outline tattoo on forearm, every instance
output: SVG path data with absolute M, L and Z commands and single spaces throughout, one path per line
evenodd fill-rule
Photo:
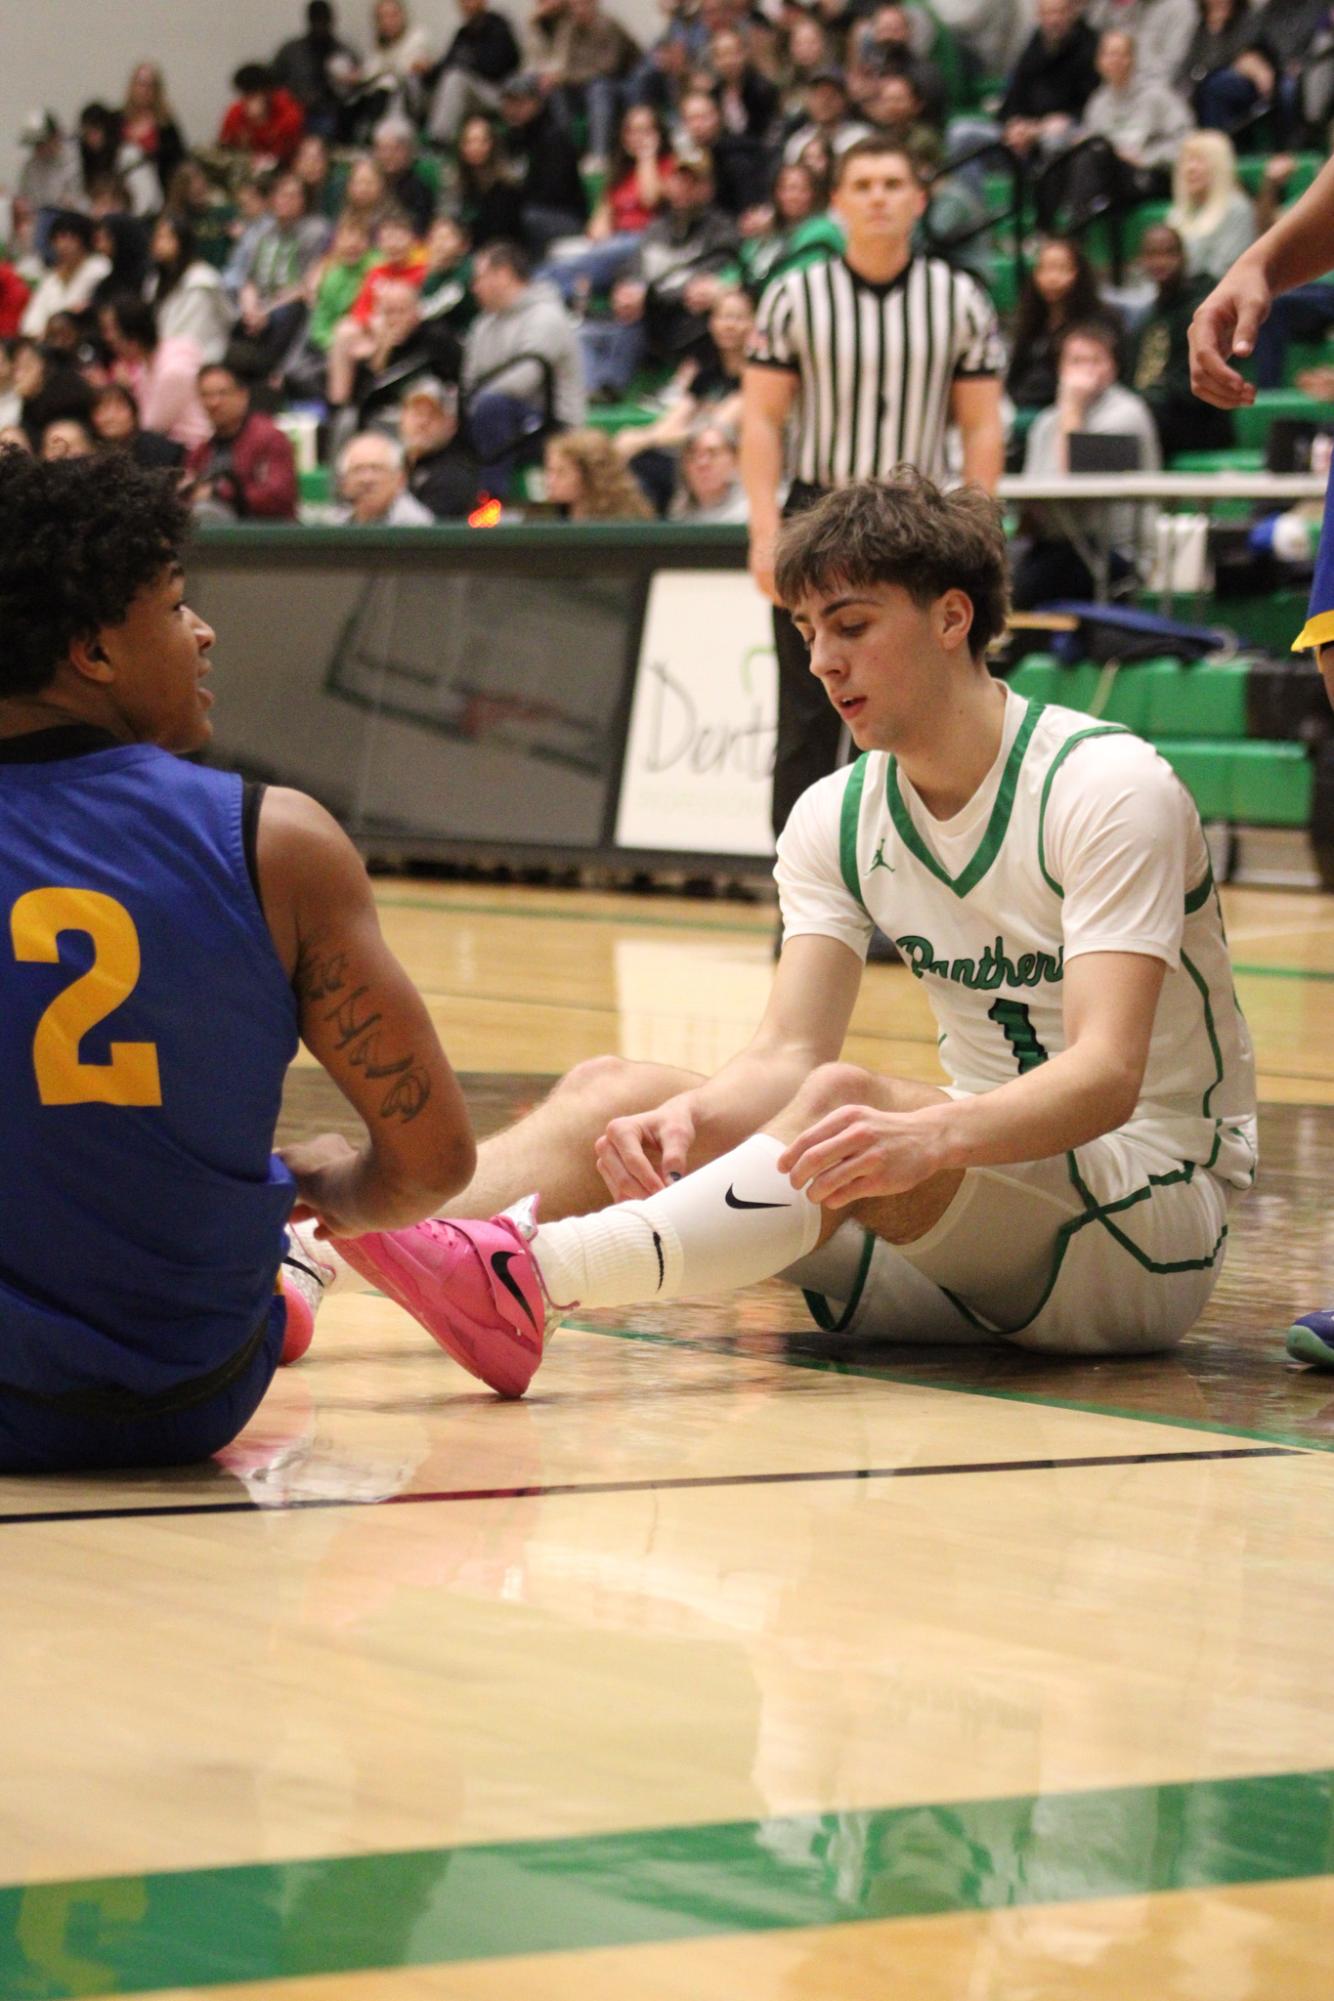
M 419 1063 L 411 1051 L 400 1057 L 385 1050 L 381 1012 L 375 1008 L 366 984 L 347 991 L 349 977 L 346 953 L 336 952 L 304 962 L 298 974 L 298 991 L 307 1002 L 341 997 L 321 1018 L 335 1027 L 335 1054 L 345 1054 L 352 1067 L 362 1070 L 370 1081 L 391 1080 L 378 1110 L 379 1117 L 409 1123 L 422 1112 L 432 1095 L 429 1068 Z
M 416 1067 L 406 1071 L 392 1083 L 380 1107 L 380 1115 L 385 1118 L 397 1117 L 409 1124 L 425 1108 L 431 1093 L 430 1077 L 424 1069 Z

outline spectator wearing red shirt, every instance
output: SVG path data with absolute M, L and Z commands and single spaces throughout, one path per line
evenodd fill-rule
M 271 70 L 260 63 L 242 64 L 231 80 L 239 95 L 227 110 L 219 135 L 219 146 L 250 155 L 253 165 L 268 163 L 288 164 L 294 155 L 304 131 L 304 113 L 296 99 L 276 82 Z
M 675 166 L 658 114 L 651 106 L 632 105 L 624 114 L 606 188 L 590 220 L 584 239 L 574 239 L 538 271 L 537 276 L 554 283 L 567 303 L 580 293 L 608 291 L 637 253 L 643 232 L 666 204 L 666 183 Z
M 13 264 L 6 260 L 0 260 L 0 338 L 7 339 L 15 337 L 20 331 L 20 322 L 30 296 L 30 289 Z
M 363 328 L 369 325 L 374 315 L 380 289 L 384 284 L 401 281 L 420 289 L 427 273 L 428 263 L 426 249 L 417 239 L 412 221 L 405 211 L 392 207 L 382 215 L 374 234 L 375 259 L 349 311 L 349 317 Z
M 213 429 L 212 435 L 190 451 L 185 470 L 193 486 L 192 503 L 197 516 L 208 519 L 243 519 L 295 520 L 297 515 L 297 481 L 292 444 L 271 418 L 251 408 L 250 390 L 234 368 L 226 362 L 206 365 L 199 374 L 199 395 Z

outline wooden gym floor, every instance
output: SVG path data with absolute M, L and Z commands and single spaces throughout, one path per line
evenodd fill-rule
M 523 1404 L 493 1400 L 382 1298 L 353 1293 L 326 1304 L 308 1361 L 280 1376 L 253 1425 L 217 1465 L 165 1477 L 0 1482 L 0 1549 L 8 1610 L 0 1652 L 0 1998 L 231 1994 L 291 2001 L 535 2001 L 1034 1997 L 1324 2000 L 1334 1908 L 1334 1379 L 1285 1364 L 1280 1330 L 1333 1293 L 1334 901 L 1306 894 L 1228 892 L 1229 930 L 1262 1075 L 1263 1184 L 1236 1213 L 1228 1265 L 1209 1314 L 1176 1355 L 1146 1361 L 1062 1364 L 1010 1351 L 843 1348 L 810 1327 L 797 1294 L 778 1284 L 650 1312 L 591 1315 L 561 1332 Z M 711 1069 L 745 1038 L 768 987 L 772 918 L 766 907 L 399 882 L 380 885 L 386 932 L 426 994 L 485 1132 L 577 1059 L 606 1049 Z M 848 1053 L 876 1067 L 933 1077 L 935 1033 L 909 974 L 871 968 Z M 286 1134 L 348 1123 L 326 1079 L 306 1065 L 291 1076 Z

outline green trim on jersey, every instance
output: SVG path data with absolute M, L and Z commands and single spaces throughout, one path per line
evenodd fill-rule
M 1206 981 L 1184 950 L 1181 955 L 1182 966 L 1200 993 L 1203 1007 L 1205 1029 L 1214 1058 L 1217 1074 L 1205 1093 L 1202 1103 L 1202 1117 L 1210 1117 L 1210 1101 L 1216 1088 L 1223 1081 L 1224 1067 Z M 1225 1129 L 1240 1138 L 1246 1137 L 1236 1126 L 1225 1126 L 1222 1119 L 1214 1117 L 1214 1144 L 1208 1161 L 1202 1164 L 1207 1168 L 1212 1168 L 1221 1149 L 1222 1134 Z M 1249 1143 L 1252 1177 L 1257 1164 L 1254 1152 Z M 1238 1005 L 1233 991 L 1234 1006 Z
M 1032 700 L 1012 746 L 985 833 L 975 853 L 957 877 L 950 877 L 929 851 L 915 827 L 900 794 L 897 777 L 897 759 L 889 757 L 886 784 L 886 800 L 893 824 L 908 851 L 946 887 L 962 900 L 987 874 L 1005 838 L 1014 803 L 1020 770 L 1027 748 L 1045 705 Z
M 1121 725 L 1102 725 L 1081 731 L 1068 739 L 1060 748 L 1047 771 L 1040 799 L 1038 833 L 1038 858 L 1040 871 L 1048 885 L 1058 897 L 1063 898 L 1063 886 L 1055 881 L 1046 867 L 1045 842 L 1045 818 L 1051 786 L 1058 769 L 1066 757 L 1078 744 L 1091 738 L 1111 734 L 1132 734 Z M 1187 917 L 1197 912 L 1207 900 L 1214 887 L 1211 863 L 1207 863 L 1204 877 L 1185 897 L 1184 910 Z
M 1113 724 L 1086 728 L 1069 737 L 1061 746 L 1052 760 L 1045 777 L 1039 803 L 1037 846 L 1039 869 L 1048 886 L 1058 898 L 1063 898 L 1063 886 L 1055 881 L 1046 867 L 1045 842 L 1045 819 L 1050 791 L 1055 775 L 1070 752 L 1082 742 L 1109 734 L 1129 734 L 1122 726 Z
M 978 1331 L 1009 1340 L 1028 1329 L 1041 1314 L 1054 1292 L 1070 1243 L 1078 1232 L 1096 1222 L 1151 1275 L 1167 1275 L 1212 1268 L 1229 1233 L 1225 1223 L 1207 1256 L 1165 1263 L 1152 1260 L 1108 1218 L 1151 1197 L 1157 1188 L 1192 1181 L 1198 1165 L 1189 1161 L 1170 1173 L 1149 1176 L 1143 1185 L 1106 1206 L 1098 1203 L 1081 1178 L 1073 1149 L 1064 1156 L 1071 1183 L 1085 1205 L 1085 1212 L 1059 1227 L 1048 1280 L 1032 1313 L 1016 1326 L 1003 1328 L 982 1320 L 948 1287 L 941 1288 L 959 1313 Z
M 846 1330 L 861 1299 L 870 1267 L 877 1238 L 873 1232 L 866 1228 L 860 1259 L 849 1298 L 844 1304 L 841 1314 L 835 1314 L 826 1296 L 803 1288 L 803 1296 L 816 1325 L 824 1331 L 837 1334 Z
M 868 753 L 863 753 L 854 764 L 843 795 L 840 825 L 840 867 L 844 882 L 849 892 L 867 915 L 871 915 L 861 891 L 857 863 L 857 841 L 861 803 L 868 765 Z
M 1186 916 L 1192 915 L 1202 908 L 1215 888 L 1211 863 L 1208 863 L 1204 877 L 1196 888 L 1187 894 L 1184 907 Z M 1227 938 L 1224 932 L 1224 944 Z
M 1151 1275 L 1166 1275 L 1208 1269 L 1213 1266 L 1228 1235 L 1228 1224 L 1224 1224 L 1209 1253 L 1201 1258 L 1162 1262 L 1152 1260 L 1108 1218 L 1112 1215 L 1152 1196 L 1154 1186 L 1185 1178 L 1183 1173 L 1160 1177 L 1150 1176 L 1148 1185 L 1111 1204 L 1100 1206 L 1082 1181 L 1072 1152 L 1067 1158 L 1074 1186 L 1089 1206 L 1089 1214 L 1082 1221 L 1096 1221 Z

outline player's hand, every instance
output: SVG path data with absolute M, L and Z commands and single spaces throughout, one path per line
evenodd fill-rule
M 656 1193 L 686 1173 L 696 1133 L 696 1121 L 687 1100 L 678 1097 L 649 1112 L 614 1119 L 594 1145 L 597 1168 L 615 1201 L 633 1199 Z
M 372 1221 L 364 1219 L 360 1197 L 364 1163 L 362 1154 L 343 1137 L 332 1133 L 275 1150 L 295 1179 L 297 1194 L 291 1220 L 315 1222 L 317 1237 L 355 1236 L 374 1226 Z
M 778 1161 L 778 1167 L 818 1205 L 838 1209 L 863 1200 L 903 1193 L 921 1184 L 950 1164 L 946 1152 L 946 1133 L 939 1108 L 909 1113 L 891 1113 L 853 1104 L 832 1111 L 793 1141 Z
M 1216 408 L 1233 409 L 1253 404 L 1256 391 L 1229 362 L 1229 356 L 1244 358 L 1252 354 L 1256 337 L 1272 306 L 1272 292 L 1261 274 L 1243 264 L 1234 267 L 1196 309 L 1189 331 L 1190 381 L 1192 393 Z

